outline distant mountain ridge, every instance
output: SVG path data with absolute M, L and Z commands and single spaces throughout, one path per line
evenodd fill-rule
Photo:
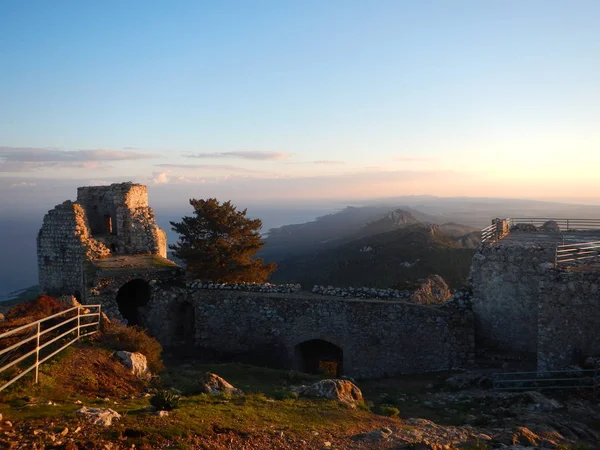
M 389 287 L 401 289 L 432 274 L 439 274 L 453 287 L 460 287 L 467 277 L 474 251 L 472 248 L 464 248 L 456 239 L 444 234 L 439 226 L 417 223 L 404 226 L 391 231 L 375 234 L 346 242 L 314 253 L 294 256 L 279 262 L 277 271 L 272 275 L 273 282 L 298 282 L 306 289 L 315 285 Z
M 279 262 L 293 257 L 312 254 L 326 250 L 354 240 L 399 229 L 411 225 L 422 225 L 437 224 L 443 232 L 457 238 L 477 230 L 476 228 L 451 222 L 446 216 L 425 214 L 413 208 L 407 207 L 390 208 L 387 204 L 361 207 L 349 206 L 338 212 L 319 217 L 314 221 L 301 224 L 288 225 L 269 230 L 264 248 L 260 251 L 259 256 L 265 260 Z

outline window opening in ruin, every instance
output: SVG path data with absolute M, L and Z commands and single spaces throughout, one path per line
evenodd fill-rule
M 176 305 L 175 318 L 174 322 L 175 326 L 174 333 L 175 342 L 189 345 L 194 345 L 195 329 L 195 314 L 193 306 L 190 302 L 185 301 Z
M 112 221 L 112 217 L 109 215 L 104 215 L 104 234 L 111 234 L 113 231 Z
M 118 291 L 116 301 L 120 312 L 124 319 L 127 320 L 127 324 L 132 326 L 136 325 L 145 326 L 145 320 L 146 306 L 150 299 L 150 287 L 146 281 L 139 279 L 135 279 L 122 286 Z
M 316 339 L 303 342 L 295 347 L 296 365 L 298 369 L 305 373 L 322 374 L 339 377 L 343 374 L 343 350 L 339 347 L 329 342 L 320 339 Z
M 110 248 L 112 253 L 115 254 L 117 253 L 116 245 L 115 244 L 111 244 Z

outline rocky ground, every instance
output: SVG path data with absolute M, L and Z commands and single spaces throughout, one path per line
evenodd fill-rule
M 490 380 L 482 373 L 469 373 L 450 376 L 446 373 L 405 376 L 391 379 L 357 382 L 355 387 L 350 381 L 328 382 L 292 373 L 231 364 L 210 366 L 188 362 L 181 364 L 168 364 L 169 368 L 162 376 L 162 382 L 181 395 L 180 408 L 167 412 L 158 412 L 148 404 L 150 393 L 137 391 L 136 383 L 122 381 L 115 391 L 102 386 L 103 398 L 94 395 L 92 390 L 59 394 L 49 386 L 33 388 L 37 396 L 23 395 L 24 387 L 1 398 L 0 448 L 17 449 L 255 449 L 452 449 L 456 448 L 475 449 L 514 448 L 595 449 L 600 441 L 600 407 L 589 394 L 581 393 L 551 397 L 538 392 L 499 392 L 488 389 Z M 109 425 L 93 415 L 82 413 L 82 407 L 110 411 Z M 223 373 L 232 384 L 205 374 L 207 368 Z

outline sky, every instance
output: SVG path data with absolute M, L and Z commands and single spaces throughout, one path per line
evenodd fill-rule
M 295 0 L 212 1 L 92 0 L 4 0 L 0 2 L 0 214 L 44 204 L 46 210 L 66 198 L 74 198 L 76 186 L 132 181 L 149 185 L 152 205 L 186 204 L 188 198 L 215 197 L 236 202 L 304 202 L 420 195 L 527 198 L 600 203 L 600 27 L 600 3 L 596 0 L 413 1 Z

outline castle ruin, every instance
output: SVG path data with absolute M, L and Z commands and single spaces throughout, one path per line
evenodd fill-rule
M 440 306 L 421 305 L 402 299 L 374 299 L 327 297 L 284 286 L 257 288 L 240 285 L 221 285 L 185 280 L 182 268 L 166 258 L 166 235 L 156 224 L 145 186 L 129 183 L 79 188 L 76 202 L 66 201 L 47 213 L 37 239 L 40 285 L 45 293 L 57 295 L 74 295 L 86 304 L 100 304 L 107 316 L 145 327 L 168 349 L 306 371 L 328 369 L 332 374 L 366 378 L 398 375 L 402 373 L 463 368 L 474 365 L 476 347 L 526 355 L 541 370 L 562 369 L 586 357 L 600 355 L 600 336 L 596 329 L 600 319 L 600 268 L 595 265 L 598 252 L 590 242 L 600 241 L 600 230 L 575 231 L 567 224 L 561 232 L 556 221 L 552 226 L 516 225 L 510 220 L 497 220 L 483 231 L 484 240 L 474 255 L 470 278 L 472 297 L 456 296 Z
M 166 260 L 167 246 L 165 232 L 156 225 L 153 210 L 148 205 L 147 187 L 129 182 L 104 186 L 78 187 L 76 202 L 66 201 L 47 212 L 37 238 L 39 280 L 41 288 L 45 293 L 61 295 L 71 294 L 85 301 L 87 292 L 97 284 L 103 268 L 134 267 L 141 271 L 152 273 L 155 267 L 176 265 Z

